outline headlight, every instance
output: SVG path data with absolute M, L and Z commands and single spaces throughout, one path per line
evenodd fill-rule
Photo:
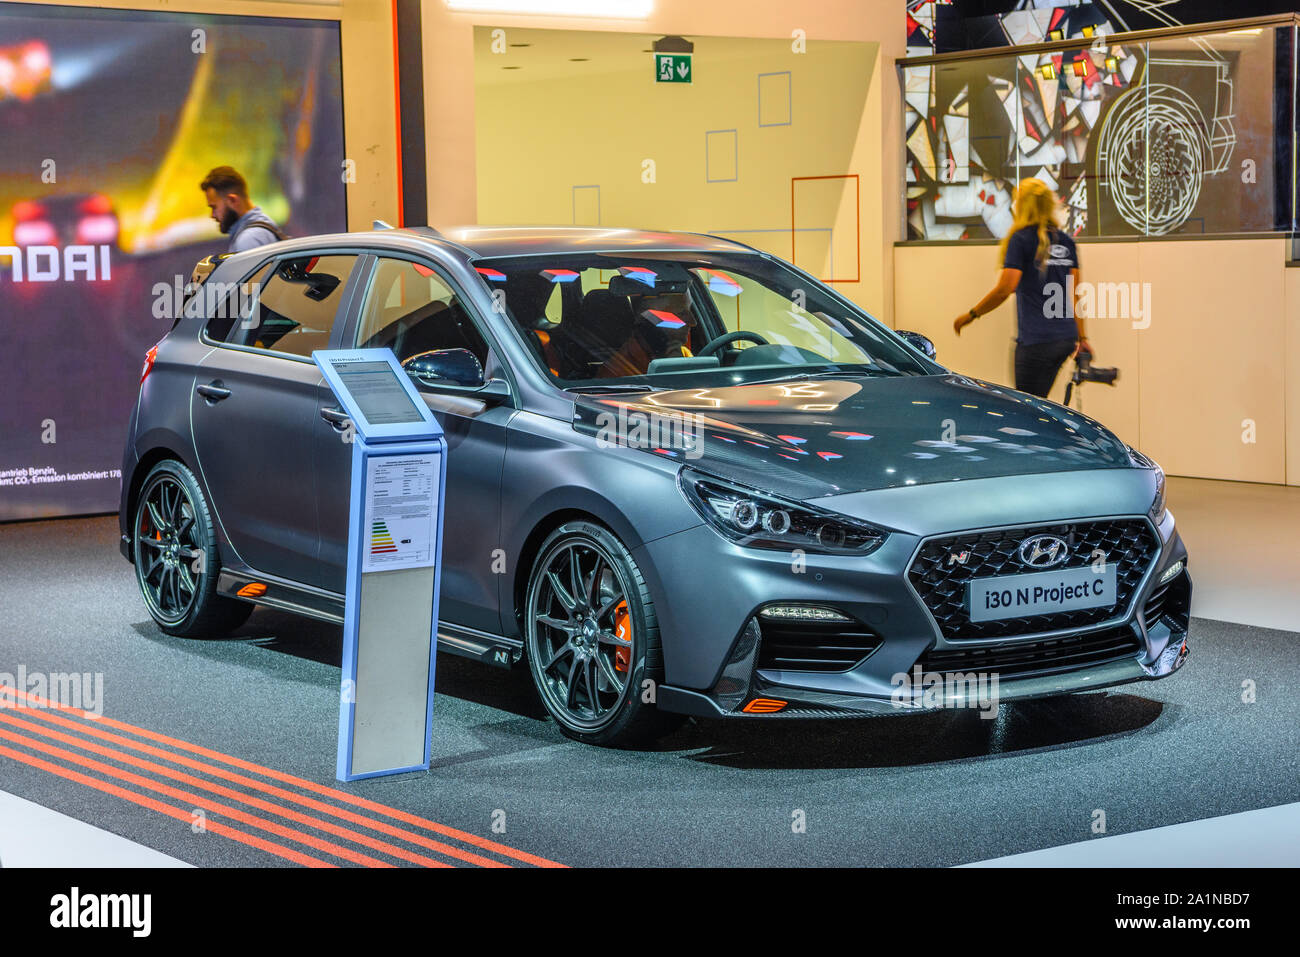
M 1163 469 L 1151 459 L 1131 447 L 1126 447 L 1131 460 L 1139 467 L 1153 470 L 1156 475 L 1156 495 L 1149 511 L 1149 516 L 1158 528 L 1166 516 L 1167 509 L 1166 494 L 1166 477 Z
M 876 549 L 886 539 L 885 531 L 867 523 L 788 501 L 718 479 L 687 468 L 680 472 L 680 486 L 685 496 L 707 522 L 729 540 L 746 546 L 782 550 L 801 549 L 808 552 L 848 555 L 865 555 Z
M 1167 511 L 1166 478 L 1164 471 L 1160 466 L 1153 463 L 1156 475 L 1156 495 L 1150 510 L 1149 514 L 1154 524 L 1159 527 L 1165 519 Z

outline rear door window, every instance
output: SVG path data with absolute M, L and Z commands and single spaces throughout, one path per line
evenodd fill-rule
M 192 301 L 187 304 L 187 308 L 201 310 L 201 314 L 209 317 L 204 330 L 208 339 L 217 342 L 227 342 L 236 323 L 246 327 L 257 322 L 256 307 L 260 290 L 275 264 L 269 262 L 243 281 L 226 283 L 207 280 L 194 292 Z
M 247 318 L 233 323 L 226 341 L 230 343 L 309 359 L 314 350 L 328 348 L 332 328 L 351 272 L 358 258 L 354 254 L 317 255 L 278 260 L 274 265 L 274 271 L 262 287 Z

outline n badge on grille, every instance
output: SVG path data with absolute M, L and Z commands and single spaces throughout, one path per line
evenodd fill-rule
M 965 565 L 970 557 L 970 550 L 962 550 L 957 552 L 950 552 L 948 558 L 947 563 L 948 567 L 957 564 Z

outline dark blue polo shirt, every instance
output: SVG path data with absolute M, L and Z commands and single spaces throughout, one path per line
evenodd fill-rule
M 1073 291 L 1067 282 L 1071 269 L 1079 266 L 1077 247 L 1073 239 L 1059 230 L 1053 231 L 1044 264 L 1035 263 L 1038 241 L 1037 229 L 1031 226 L 1020 229 L 1012 235 L 1007 244 L 1004 267 L 1020 270 L 1022 274 L 1016 293 L 1019 344 L 1028 345 L 1077 338 L 1077 328 L 1073 314 Z

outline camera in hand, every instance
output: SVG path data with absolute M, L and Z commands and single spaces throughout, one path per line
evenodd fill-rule
M 1091 365 L 1092 353 L 1084 347 L 1075 357 L 1075 367 L 1070 381 L 1067 385 L 1064 404 L 1069 405 L 1073 389 L 1077 385 L 1081 386 L 1084 382 L 1097 382 L 1113 386 L 1120 372 L 1117 367 L 1096 367 Z

